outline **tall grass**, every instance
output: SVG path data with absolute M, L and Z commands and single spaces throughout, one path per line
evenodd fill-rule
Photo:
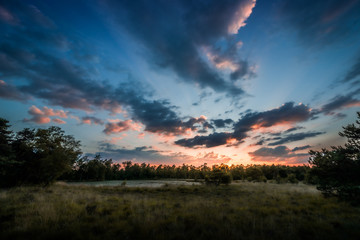
M 299 184 L 295 185 L 287 184 L 252 183 L 241 182 L 227 186 L 167 186 L 160 188 L 98 187 L 84 186 L 70 186 L 63 184 L 58 184 L 47 188 L 33 187 L 22 187 L 0 191 L 0 215 L 1 239 L 164 239 L 325 239 L 360 239 L 360 209 L 330 198 L 326 199 L 313 187 Z

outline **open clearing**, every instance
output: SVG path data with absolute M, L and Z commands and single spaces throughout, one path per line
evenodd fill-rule
M 300 184 L 280 184 L 240 182 L 225 186 L 216 187 L 203 185 L 191 186 L 168 185 L 156 188 L 109 186 L 77 186 L 60 183 L 46 188 L 36 187 L 22 187 L 5 190 L 1 190 L 0 195 L 1 208 L 0 213 L 1 239 L 108 239 L 112 238 L 123 239 L 307 239 L 360 239 L 360 209 L 331 198 L 326 199 L 312 186 Z

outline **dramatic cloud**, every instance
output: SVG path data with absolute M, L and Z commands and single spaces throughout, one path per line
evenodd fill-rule
M 285 135 L 284 137 L 279 137 L 279 140 L 268 144 L 269 146 L 273 146 L 280 145 L 286 143 L 303 140 L 304 139 L 314 137 L 326 133 L 324 132 L 306 132 L 302 133 L 298 133 Z
M 242 27 L 245 26 L 245 21 L 250 15 L 255 4 L 255 0 L 245 0 L 235 1 L 231 0 L 217 1 L 160 1 L 155 4 L 152 4 L 145 0 L 139 1 L 118 1 L 108 0 L 107 3 L 109 12 L 111 12 L 117 23 L 129 31 L 130 34 L 144 45 L 148 51 L 147 55 L 149 62 L 153 63 L 160 68 L 170 69 L 176 73 L 183 81 L 192 83 L 202 88 L 209 87 L 218 92 L 225 92 L 231 95 L 239 96 L 245 92 L 242 89 L 227 81 L 214 70 L 210 68 L 202 58 L 199 52 L 200 48 L 213 45 L 217 40 L 235 33 Z
M 321 109 L 320 111 L 327 115 L 334 115 L 337 114 L 333 111 L 337 110 L 340 110 L 344 108 L 348 108 L 358 106 L 356 107 L 360 107 L 360 101 L 359 99 L 355 99 L 352 95 L 354 95 L 352 93 L 350 94 L 345 96 L 341 95 L 335 97 L 331 99 L 329 103 L 325 104 Z
M 185 147 L 192 148 L 196 146 L 203 146 L 207 148 L 216 147 L 214 146 L 224 145 L 228 143 L 232 138 L 232 134 L 230 133 L 214 133 L 207 136 L 197 136 L 193 138 L 186 139 L 182 139 L 175 141 L 175 144 Z
M 93 49 L 86 48 L 86 44 L 77 39 L 69 39 L 55 28 L 48 28 L 52 23 L 39 9 L 25 5 L 21 1 L 13 4 L 9 4 L 9 9 L 18 13 L 21 17 L 22 27 L 15 26 L 11 31 L 5 28 L 1 34 L 0 47 L 0 76 L 4 79 L 24 79 L 21 85 L 17 84 L 11 85 L 1 79 L 0 86 L 0 97 L 17 100 L 26 100 L 31 97 L 46 100 L 49 104 L 66 108 L 79 109 L 89 111 L 94 111 L 100 109 L 106 110 L 113 114 L 123 112 L 122 107 L 128 108 L 134 121 L 140 122 L 145 125 L 145 131 L 169 135 L 185 134 L 188 130 L 196 131 L 195 125 L 202 125 L 202 132 L 211 127 L 203 118 L 190 118 L 187 122 L 180 118 L 168 101 L 158 100 L 148 100 L 150 95 L 142 84 L 132 79 L 119 80 L 117 87 L 106 81 L 99 80 L 91 61 L 85 61 L 78 55 L 89 55 Z M 94 118 L 84 118 L 81 122 L 86 123 L 91 122 L 101 124 L 101 121 Z M 33 120 L 39 123 L 44 123 L 49 121 L 45 116 Z M 120 127 L 108 126 L 106 132 L 109 133 Z M 73 50 L 65 54 L 64 48 Z M 71 52 L 76 53 L 72 57 Z
M 180 135 L 185 134 L 190 131 L 195 131 L 199 128 L 195 125 L 201 125 L 205 128 L 210 128 L 210 127 L 205 117 L 202 116 L 198 118 L 191 118 L 187 121 L 183 121 L 172 109 L 173 107 L 168 105 L 170 104 L 165 101 L 146 101 L 138 99 L 134 99 L 130 102 L 133 107 L 133 118 L 138 121 L 142 122 L 146 126 L 145 131 L 161 134 L 170 135 Z
M 62 118 L 68 118 L 67 113 L 62 110 L 54 110 L 45 106 L 44 106 L 42 110 L 33 105 L 34 106 L 31 106 L 28 112 L 32 117 L 33 118 L 28 119 L 26 118 L 22 121 L 27 122 L 33 122 L 39 124 L 45 124 L 50 122 L 52 117 L 56 116 Z M 59 124 L 63 124 L 67 122 L 57 118 L 54 119 L 52 119 L 52 121 Z
M 231 119 L 213 119 L 212 118 L 211 123 L 215 125 L 216 128 L 223 128 L 229 126 L 230 126 L 235 122 Z
M 141 129 L 141 125 L 132 121 L 133 120 L 124 120 L 126 121 L 110 122 L 105 125 L 105 129 L 103 131 L 106 135 L 118 133 L 126 131 L 131 130 L 139 131 Z
M 207 57 L 212 66 L 213 66 L 220 70 L 226 70 L 230 71 L 230 80 L 235 81 L 241 79 L 248 79 L 252 78 L 256 76 L 255 67 L 249 65 L 248 61 L 239 58 L 238 50 L 242 44 L 229 43 L 228 48 L 224 49 L 218 48 L 213 49 L 205 48 L 204 53 Z
M 277 15 L 281 23 L 293 30 L 297 31 L 299 37 L 305 45 L 310 45 L 315 44 L 318 46 L 333 43 L 344 39 L 355 32 L 351 30 L 359 27 L 358 14 L 360 11 L 360 2 L 356 0 L 345 0 L 341 1 L 335 0 L 329 0 L 325 2 L 320 0 L 294 0 L 290 1 L 284 0 L 280 0 L 276 6 L 278 8 Z
M 271 148 L 264 147 L 252 152 L 248 153 L 251 158 L 252 161 L 270 162 L 279 163 L 295 164 L 306 163 L 309 155 L 304 153 L 295 154 L 292 150 L 291 150 L 285 146 L 277 146 L 279 147 Z
M 283 132 L 288 133 L 302 129 L 304 129 L 304 127 L 298 126 L 300 127 L 296 127 L 290 128 Z
M 90 116 L 86 116 L 81 118 L 81 123 L 85 124 L 89 124 L 89 125 L 93 124 L 98 125 L 103 125 L 104 123 L 104 121 L 96 117 Z
M 249 112 L 244 115 L 239 121 L 234 124 L 234 131 L 231 133 L 214 133 L 207 136 L 197 136 L 193 138 L 185 139 L 180 139 L 174 143 L 182 146 L 191 148 L 197 146 L 214 147 L 216 146 L 228 144 L 230 139 L 232 142 L 235 138 L 239 143 L 249 135 L 246 134 L 250 131 L 262 128 L 267 128 L 272 126 L 283 125 L 288 125 L 295 124 L 299 122 L 303 122 L 311 119 L 314 115 L 309 107 L 302 104 L 296 105 L 292 102 L 284 103 L 281 107 L 267 111 L 261 112 Z
M 252 11 L 255 6 L 256 2 L 256 0 L 253 0 L 249 1 L 243 1 L 240 5 L 236 11 L 230 24 L 228 28 L 228 32 L 233 34 L 237 34 L 237 33 L 241 27 L 245 26 L 246 24 L 245 22 L 250 15 L 251 15 Z

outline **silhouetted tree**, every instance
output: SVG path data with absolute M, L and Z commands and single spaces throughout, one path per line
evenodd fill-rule
M 11 144 L 12 142 L 13 132 L 9 130 L 10 126 L 8 121 L 6 119 L 0 118 L 0 186 L 11 186 L 16 179 L 16 170 L 20 164 L 16 161 L 15 157 Z
M 311 151 L 309 152 L 311 156 L 309 162 L 312 166 L 311 175 L 315 176 L 317 180 L 318 189 L 323 192 L 324 195 L 329 196 L 333 195 L 338 197 L 341 199 L 350 200 L 354 202 L 360 203 L 360 112 L 357 112 L 358 118 L 355 124 L 350 124 L 345 127 L 343 127 L 344 131 L 339 133 L 340 136 L 348 138 L 345 147 L 339 146 L 335 146 L 331 147 L 331 150 L 323 149 L 320 151 Z

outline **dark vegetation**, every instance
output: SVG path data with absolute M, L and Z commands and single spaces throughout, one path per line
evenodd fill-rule
M 310 173 L 314 178 L 319 190 L 322 191 L 325 196 L 335 196 L 343 200 L 348 200 L 355 204 L 360 204 L 360 112 L 357 112 L 358 118 L 355 124 L 350 124 L 342 128 L 344 132 L 340 132 L 339 135 L 347 138 L 347 142 L 344 147 L 342 146 L 333 146 L 330 150 L 326 149 L 322 149 L 321 151 L 311 151 L 309 152 L 311 156 L 309 161 L 312 166 Z
M 7 129 L 10 127 L 7 120 L 0 118 L 0 182 L 2 187 L 7 187 L 25 184 L 38 184 L 47 185 L 54 182 L 56 179 L 66 172 L 71 171 L 73 165 L 79 157 L 81 153 L 80 148 L 80 142 L 75 140 L 72 136 L 67 135 L 58 127 L 50 127 L 47 129 L 25 129 L 15 134 Z
M 144 163 L 140 164 L 127 161 L 121 164 L 113 163 L 111 159 L 102 159 L 99 155 L 94 158 L 90 159 L 86 156 L 75 163 L 75 167 L 69 172 L 60 177 L 61 180 L 82 181 L 123 180 L 152 179 L 192 179 L 197 180 L 204 179 L 208 182 L 217 185 L 223 183 L 227 184 L 234 180 L 245 180 L 257 182 L 265 182 L 269 180 L 279 183 L 284 183 L 288 182 L 295 183 L 306 179 L 309 166 L 294 166 L 272 165 L 233 165 L 229 166 L 224 164 L 216 165 L 209 167 L 205 164 L 198 167 L 191 165 L 183 164 L 182 166 L 168 165 L 160 165 L 156 166 Z

